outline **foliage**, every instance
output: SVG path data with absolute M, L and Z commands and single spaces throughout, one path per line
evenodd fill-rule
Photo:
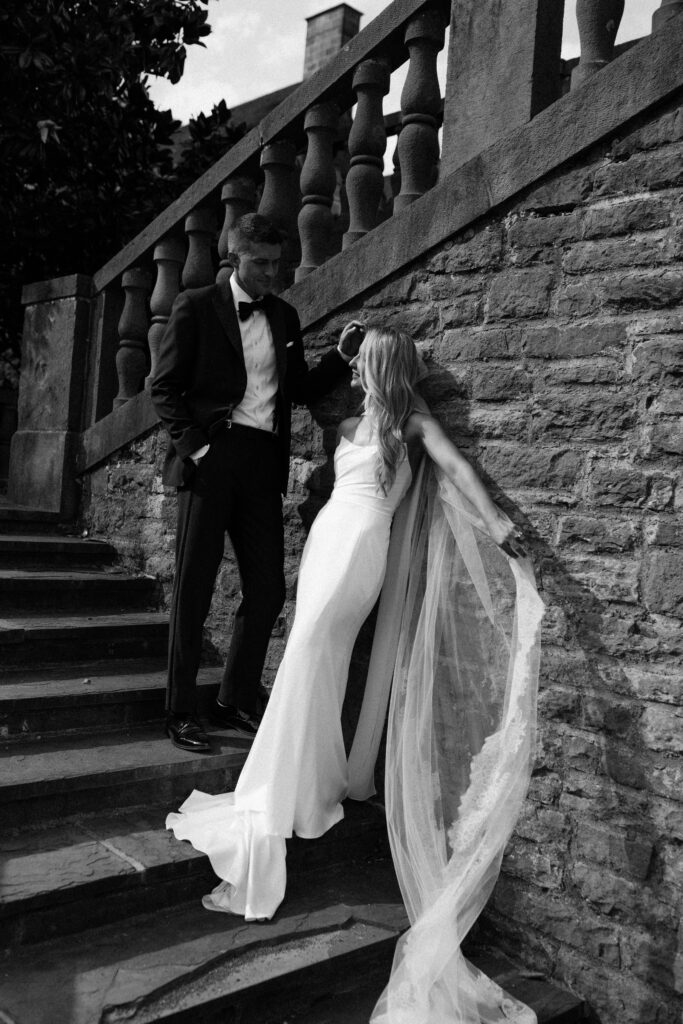
M 228 126 L 229 114 L 224 104 L 208 117 L 200 116 L 193 137 L 210 155 L 187 155 L 176 170 L 172 156 L 173 133 L 179 126 L 169 111 L 157 111 L 147 93 L 147 75 L 155 74 L 177 82 L 182 75 L 187 45 L 200 45 L 210 30 L 207 20 L 207 0 L 4 0 L 0 10 L 0 89 L 13 100 L 0 111 L 0 231 L 5 242 L 0 263 L 0 348 L 15 344 L 21 321 L 20 284 L 73 273 L 91 273 L 113 255 L 186 186 L 193 165 L 210 162 L 239 136 Z

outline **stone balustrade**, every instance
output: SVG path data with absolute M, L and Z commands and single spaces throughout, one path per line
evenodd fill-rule
M 572 74 L 571 84 L 572 88 L 580 86 L 591 76 L 608 64 L 614 58 L 614 45 L 624 9 L 624 0 L 577 0 L 576 12 L 581 48 L 581 59 Z

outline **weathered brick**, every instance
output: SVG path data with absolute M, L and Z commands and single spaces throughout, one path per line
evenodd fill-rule
M 500 226 L 495 225 L 475 233 L 470 232 L 449 242 L 444 250 L 432 257 L 427 264 L 427 269 L 436 272 L 456 273 L 493 267 L 499 264 L 502 253 L 503 232 Z
M 503 870 L 509 875 L 534 882 L 535 885 L 547 890 L 558 890 L 562 887 L 563 872 L 561 855 L 563 851 L 560 845 L 548 842 L 541 850 L 533 843 L 526 842 L 514 835 L 506 848 L 503 860 Z
M 575 439 L 602 441 L 611 437 L 621 439 L 634 421 L 636 413 L 629 397 L 622 392 L 607 391 L 603 388 L 575 387 L 569 394 L 565 388 L 550 390 L 535 395 L 532 410 L 532 437 L 536 439 L 545 438 L 562 438 L 570 436 Z
M 644 432 L 644 453 L 650 458 L 665 455 L 683 455 L 683 419 L 665 420 L 648 426 Z
M 472 407 L 469 411 L 467 419 L 470 430 L 474 437 L 485 439 L 496 439 L 525 441 L 527 434 L 527 414 L 523 408 L 514 408 L 507 404 L 502 408 L 488 406 L 480 407 Z
M 471 374 L 471 388 L 473 398 L 482 401 L 490 401 L 497 402 L 514 400 L 527 394 L 531 388 L 528 376 L 520 367 L 510 366 L 486 365 L 473 367 Z
M 666 232 L 657 235 L 632 238 L 608 239 L 598 242 L 587 241 L 575 244 L 564 253 L 562 265 L 564 270 L 569 275 L 584 275 L 600 271 L 640 265 L 651 266 L 670 262 L 674 254 L 671 249 L 671 238 Z
M 533 188 L 517 205 L 517 210 L 532 210 L 541 214 L 556 212 L 561 209 L 568 211 L 585 201 L 592 191 L 594 172 L 593 168 L 580 167 L 569 170 L 563 168 L 548 175 L 543 183 Z
M 632 878 L 645 880 L 648 875 L 654 851 L 654 843 L 636 835 L 630 835 L 623 830 L 594 824 L 585 820 L 579 820 L 571 851 L 581 860 L 607 866 L 611 870 Z
M 562 741 L 562 751 L 565 762 L 577 771 L 595 773 L 601 758 L 601 747 L 592 736 L 584 735 L 577 732 L 565 734 Z
M 435 357 L 442 361 L 459 360 L 477 360 L 513 358 L 520 353 L 520 332 L 514 329 L 465 329 L 448 330 L 436 341 L 434 351 Z
M 683 676 L 678 665 L 668 667 L 632 664 L 625 663 L 620 667 L 625 680 L 623 689 L 641 699 L 666 703 L 679 704 L 683 705 Z
M 680 378 L 683 374 L 683 337 L 657 336 L 635 346 L 632 359 L 631 372 L 633 376 L 646 380 L 655 380 L 660 381 Z
M 439 310 L 441 326 L 443 328 L 453 327 L 466 324 L 475 324 L 479 321 L 482 307 L 482 301 L 478 295 L 466 295 L 459 298 L 454 299 L 433 308 Z
M 644 710 L 640 723 L 640 728 L 643 741 L 648 748 L 657 751 L 673 751 L 677 753 L 683 753 L 683 709 L 659 705 L 650 705 Z
M 609 1024 L 678 1024 L 676 1009 L 672 1007 L 670 993 L 663 994 L 628 973 L 583 952 L 576 952 L 568 946 L 560 946 L 553 966 L 557 976 L 561 977 L 567 987 L 578 992 L 590 992 L 591 1009 L 596 1020 Z
M 645 538 L 648 544 L 655 546 L 683 547 L 683 522 L 680 517 L 675 518 L 658 518 L 645 523 Z
M 673 388 L 668 388 L 664 387 L 657 395 L 650 407 L 650 411 L 653 416 L 675 415 L 679 415 L 683 416 L 683 388 L 679 387 Z
M 574 360 L 559 365 L 555 364 L 541 370 L 534 375 L 534 390 L 539 391 L 550 388 L 575 384 L 616 384 L 622 376 L 622 369 L 615 360 L 595 359 L 589 359 Z
M 616 601 L 634 604 L 639 602 L 639 565 L 632 558 L 622 559 L 611 557 L 582 557 L 578 555 L 566 555 L 566 564 L 574 580 L 584 587 L 599 601 Z
M 554 273 L 546 267 L 503 271 L 494 278 L 490 288 L 486 305 L 486 321 L 492 321 L 513 318 L 528 318 L 542 316 L 549 308 L 551 290 L 554 282 Z
M 585 280 L 578 283 L 571 283 L 558 289 L 555 300 L 555 308 L 558 315 L 565 317 L 588 317 L 600 312 L 602 304 L 602 293 L 598 281 Z
M 659 116 L 654 120 L 630 133 L 623 139 L 618 141 L 614 146 L 614 154 L 619 158 L 631 155 L 640 150 L 649 150 L 659 148 L 665 144 L 683 139 L 683 109 L 675 102 L 674 109 Z
M 613 202 L 606 205 L 593 205 L 584 210 L 581 220 L 581 236 L 587 239 L 649 231 L 670 226 L 672 214 L 672 205 L 670 201 L 659 197 L 645 197 Z
M 583 515 L 568 515 L 561 519 L 558 541 L 559 547 L 572 546 L 580 546 L 592 551 L 624 551 L 632 548 L 638 535 L 637 525 L 629 520 L 618 520 L 613 517 L 605 518 Z
M 647 481 L 645 475 L 628 463 L 615 461 L 596 461 L 590 468 L 588 480 L 588 497 L 593 504 L 604 506 L 638 507 L 644 504 L 647 494 Z
M 480 275 L 443 275 L 431 277 L 428 282 L 418 285 L 416 297 L 425 301 L 449 301 L 470 295 L 480 295 L 483 289 L 484 281 Z
M 508 227 L 508 243 L 513 248 L 512 257 L 513 261 L 518 264 L 529 262 L 536 259 L 546 249 L 579 237 L 577 215 L 573 212 L 559 215 L 516 217 Z
M 572 487 L 579 473 L 582 461 L 580 455 L 572 449 L 530 448 L 526 446 L 508 446 L 486 446 L 481 457 L 483 468 L 501 485 L 510 484 L 520 487 L 530 486 L 561 487 Z
M 607 349 L 622 349 L 626 343 L 626 325 L 622 322 L 610 320 L 604 323 L 596 322 L 558 326 L 528 327 L 522 333 L 522 348 L 527 356 L 537 358 L 569 359 L 597 355 Z
M 674 477 L 659 473 L 648 474 L 647 480 L 648 486 L 648 498 L 645 506 L 648 510 L 655 511 L 663 511 L 670 507 L 674 497 L 676 481 Z
M 651 611 L 669 615 L 683 616 L 683 552 L 674 550 L 672 551 L 656 550 L 646 556 L 643 584 L 643 595 L 646 606 Z
M 602 283 L 605 308 L 619 312 L 639 308 L 657 309 L 678 304 L 683 300 L 683 270 L 659 270 L 649 271 L 643 270 L 631 273 L 617 274 L 605 278 Z
M 622 936 L 621 945 L 624 967 L 630 975 L 636 977 L 649 984 L 657 984 L 673 989 L 674 981 L 673 964 L 677 949 L 677 940 L 673 934 L 655 934 L 633 930 Z
M 649 776 L 649 788 L 652 793 L 667 799 L 680 801 L 683 790 L 683 758 L 677 757 L 670 754 L 661 755 L 662 761 L 654 765 Z
M 607 164 L 597 170 L 594 180 L 595 193 L 600 195 L 624 193 L 669 188 L 683 184 L 683 144 L 678 142 L 660 150 L 635 154 L 627 160 Z

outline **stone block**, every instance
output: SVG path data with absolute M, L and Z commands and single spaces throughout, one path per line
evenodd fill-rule
M 601 756 L 601 748 L 598 742 L 591 736 L 576 732 L 571 732 L 562 737 L 562 752 L 565 762 L 577 771 L 595 773 L 600 762 Z
M 649 762 L 643 754 L 633 748 L 614 740 L 605 746 L 602 757 L 601 766 L 606 774 L 614 783 L 637 790 L 645 790 L 650 788 L 651 779 Z
M 598 601 L 612 601 L 637 604 L 639 600 L 639 563 L 632 558 L 620 559 L 612 557 L 583 557 L 579 555 L 567 555 L 565 559 L 567 568 L 573 579 Z
M 642 270 L 631 273 L 617 274 L 603 278 L 602 287 L 605 308 L 615 312 L 625 312 L 636 309 L 658 309 L 680 304 L 683 299 L 683 270 Z
M 647 124 L 631 132 L 623 139 L 619 140 L 614 144 L 613 153 L 619 159 L 630 156 L 639 151 L 657 149 L 668 143 L 680 141 L 683 137 L 683 108 L 679 105 L 680 101 L 676 99 L 671 110 L 656 117 Z
M 516 366 L 504 366 L 489 365 L 481 367 L 476 366 L 472 369 L 470 381 L 472 397 L 480 401 L 505 402 L 517 399 L 526 395 L 530 389 L 529 377 L 524 370 Z
M 470 231 L 449 241 L 442 251 L 430 258 L 427 264 L 427 270 L 439 273 L 458 273 L 486 269 L 500 265 L 503 248 L 503 233 L 500 225 L 494 225 L 475 232 Z
M 545 266 L 524 269 L 503 271 L 493 279 L 486 305 L 486 320 L 490 322 L 499 320 L 538 317 L 547 313 L 550 303 L 550 296 L 554 283 L 554 272 Z
M 454 327 L 467 324 L 474 325 L 478 323 L 481 317 L 482 301 L 479 295 L 472 294 L 453 299 L 438 306 L 432 306 L 433 311 L 439 309 L 441 328 Z
M 655 336 L 646 341 L 639 344 L 634 347 L 630 370 L 633 377 L 646 381 L 676 381 L 683 371 L 683 337 Z
M 578 546 L 597 552 L 624 551 L 632 549 L 638 536 L 638 529 L 635 523 L 628 519 L 600 518 L 593 516 L 572 514 L 561 518 L 558 542 L 558 547 Z
M 648 510 L 655 511 L 664 511 L 670 507 L 674 498 L 676 482 L 676 478 L 659 473 L 653 473 L 648 475 L 648 498 L 645 506 Z
M 612 871 L 637 880 L 645 880 L 648 875 L 654 851 L 654 844 L 650 841 L 616 828 L 609 828 L 584 820 L 579 820 L 572 845 L 572 854 L 582 861 L 608 867 Z
M 65 431 L 39 431 L 19 430 L 12 436 L 8 490 L 9 498 L 13 503 L 35 509 L 58 512 L 68 521 L 76 515 L 81 487 L 74 474 L 75 459 L 79 435 Z
M 581 359 L 558 365 L 552 365 L 534 374 L 534 391 L 538 392 L 548 388 L 567 387 L 574 384 L 614 384 L 619 382 L 623 374 L 621 366 L 615 360 L 599 359 Z
M 655 705 L 649 705 L 644 711 L 640 721 L 640 728 L 642 739 L 647 747 L 655 751 L 672 751 L 676 753 L 683 753 L 683 709 L 674 707 Z
M 524 442 L 527 436 L 527 418 L 526 410 L 522 407 L 516 408 L 507 403 L 502 407 L 496 407 L 489 404 L 480 407 L 473 407 L 468 411 L 466 427 L 475 438 L 484 439 L 518 440 Z
M 683 617 L 683 552 L 676 550 L 667 551 L 657 550 L 648 554 L 645 560 L 643 579 L 643 598 L 646 607 L 652 612 Z
M 649 781 L 649 788 L 652 793 L 663 798 L 680 802 L 683 789 L 683 759 L 670 754 L 661 755 L 662 760 L 655 764 L 652 769 Z
M 470 295 L 479 296 L 482 292 L 484 280 L 480 275 L 457 274 L 455 275 L 446 275 L 432 276 L 429 281 L 418 286 L 416 297 L 424 301 L 447 302 Z
M 588 241 L 577 243 L 564 253 L 562 264 L 564 271 L 570 275 L 582 275 L 640 265 L 649 266 L 671 262 L 670 237 L 665 232 L 657 235 L 632 238 L 606 239 L 599 242 Z
M 514 834 L 504 853 L 502 870 L 508 875 L 533 882 L 535 886 L 548 890 L 561 890 L 563 881 L 563 864 L 566 848 L 559 844 L 548 843 L 540 850 L 536 844 L 524 841 Z
M 577 214 L 573 211 L 569 213 L 541 216 L 515 217 L 508 229 L 508 243 L 513 248 L 512 257 L 515 262 L 526 261 L 536 258 L 546 247 L 554 247 L 561 243 L 579 238 Z
M 581 234 L 584 239 L 588 239 L 650 231 L 670 226 L 673 206 L 670 200 L 659 197 L 644 197 L 590 206 L 583 212 L 581 219 Z
M 529 327 L 522 331 L 522 348 L 525 355 L 535 358 L 570 359 L 597 355 L 609 349 L 622 350 L 627 343 L 626 326 L 620 322 L 612 320 L 603 323 L 599 322 L 577 323 L 559 326 Z
M 683 184 L 683 143 L 677 142 L 663 149 L 634 154 L 628 160 L 608 163 L 596 171 L 594 179 L 594 189 L 597 195 L 612 195 L 672 188 Z
M 558 315 L 563 317 L 578 318 L 593 316 L 601 311 L 602 301 L 602 295 L 598 282 L 587 280 L 579 283 L 571 283 L 558 289 L 555 301 L 555 308 Z
M 657 518 L 647 522 L 645 528 L 645 539 L 649 545 L 667 547 L 683 547 L 683 521 L 680 516 L 673 518 Z
M 560 211 L 567 212 L 584 203 L 589 197 L 593 189 L 594 167 L 579 167 L 569 170 L 564 166 L 559 170 L 554 171 L 545 177 L 541 184 L 534 186 L 516 206 L 516 210 L 531 210 L 543 215 Z
M 644 454 L 649 458 L 654 458 L 669 455 L 683 456 L 683 419 L 661 421 L 644 428 Z
M 639 507 L 645 503 L 647 495 L 647 480 L 644 474 L 634 468 L 630 462 L 598 460 L 590 467 L 588 479 L 588 499 L 592 504 L 600 506 Z
M 520 333 L 513 329 L 454 329 L 446 331 L 435 343 L 434 356 L 441 361 L 459 360 L 463 361 L 514 358 L 520 353 Z
M 683 705 L 683 675 L 678 664 L 667 666 L 652 666 L 645 664 L 627 664 L 622 665 L 622 671 L 625 678 L 625 689 L 636 697 L 644 700 Z
M 565 388 L 544 392 L 534 396 L 531 431 L 533 439 L 552 438 L 568 438 L 585 440 L 603 441 L 607 438 L 623 440 L 625 432 L 632 426 L 636 414 L 630 397 L 621 392 L 609 391 L 603 388 L 576 387 L 569 393 Z
M 580 705 L 578 694 L 574 691 L 555 687 L 543 690 L 538 696 L 538 712 L 544 721 L 551 720 L 570 723 L 577 721 L 577 715 Z
M 560 449 L 507 445 L 485 446 L 481 459 L 482 467 L 502 486 L 509 484 L 520 487 L 572 488 L 579 474 L 582 463 L 581 456 L 572 449 Z

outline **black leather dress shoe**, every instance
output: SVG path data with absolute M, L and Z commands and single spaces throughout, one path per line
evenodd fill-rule
M 196 720 L 176 715 L 169 715 L 166 722 L 166 732 L 176 746 L 187 751 L 204 753 L 212 750 L 207 736 L 200 724 Z
M 233 731 L 238 731 L 248 736 L 252 737 L 256 734 L 259 724 L 258 720 L 254 717 L 232 705 L 222 705 L 217 702 L 208 713 L 212 723 L 220 727 Z

